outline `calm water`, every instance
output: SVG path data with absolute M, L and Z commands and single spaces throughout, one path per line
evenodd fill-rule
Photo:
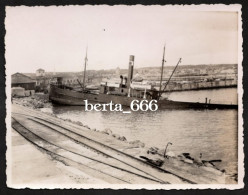
M 139 140 L 143 142 L 148 146 L 154 146 L 163 149 L 168 142 L 172 142 L 174 144 L 168 148 L 176 154 L 187 152 L 199 157 L 199 153 L 203 153 L 203 159 L 209 160 L 216 159 L 222 159 L 221 167 L 225 169 L 230 173 L 237 173 L 237 121 L 238 115 L 237 110 L 168 110 L 153 112 L 133 112 L 130 114 L 125 114 L 117 112 L 85 112 L 84 107 L 80 106 L 73 107 L 67 106 L 55 106 L 50 110 L 45 110 L 55 114 L 61 118 L 68 118 L 74 121 L 80 121 L 92 128 L 103 130 L 106 128 L 110 128 L 112 132 L 126 137 L 128 141 Z M 196 91 L 174 92 L 166 96 L 171 99 L 176 100 L 204 102 L 206 97 L 210 98 L 212 102 L 237 103 L 237 93 L 235 88 L 227 88 L 229 89 L 207 90 Z

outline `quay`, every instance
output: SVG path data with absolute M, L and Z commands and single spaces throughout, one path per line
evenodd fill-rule
M 158 169 L 148 164 L 141 160 L 136 158 L 133 154 L 142 153 L 142 150 L 125 142 L 115 139 L 105 134 L 90 130 L 85 127 L 81 127 L 76 125 L 37 111 L 35 111 L 25 107 L 13 104 L 12 109 L 12 127 L 15 131 L 38 149 L 47 155 L 50 155 L 52 161 L 58 161 L 84 173 L 97 181 L 101 180 L 105 183 L 120 184 L 130 184 L 134 183 L 139 184 L 161 184 L 178 183 L 176 184 L 189 183 L 184 180 L 174 175 Z M 34 164 L 27 162 L 27 159 L 22 159 L 26 161 L 26 166 L 31 166 L 30 169 Z M 21 157 L 22 153 L 17 156 Z M 33 154 L 30 154 L 32 159 Z M 13 175 L 17 174 L 12 172 Z
M 12 148 L 10 157 L 11 157 L 11 173 L 10 178 L 6 182 L 14 188 L 32 188 L 37 185 L 42 184 L 46 184 L 46 188 L 70 184 L 84 183 L 85 184 L 105 182 L 83 172 L 79 170 L 75 171 L 72 167 L 67 166 L 61 162 L 53 160 L 51 156 L 43 151 L 39 149 L 33 144 L 28 141 L 14 129 L 12 127 L 11 132 L 11 138 L 12 142 L 11 147 Z
M 183 184 L 187 183 L 194 184 L 199 183 L 206 184 L 227 182 L 225 173 L 212 167 L 200 166 L 190 163 L 190 164 L 179 161 L 174 157 L 167 156 L 166 159 L 158 155 L 149 154 L 149 149 L 136 143 L 128 142 L 124 139 L 117 139 L 115 136 L 108 132 L 103 133 L 95 129 L 91 129 L 87 126 L 77 124 L 64 120 L 58 118 L 54 115 L 43 113 L 37 110 L 32 109 L 13 103 L 11 117 L 12 121 L 12 138 L 11 142 L 12 146 L 12 177 L 10 182 L 20 185 L 22 180 L 29 184 L 41 182 L 55 185 L 63 183 L 70 184 L 82 184 L 89 183 L 94 184 L 98 183 L 121 184 Z M 156 165 L 162 161 L 165 163 L 160 166 Z

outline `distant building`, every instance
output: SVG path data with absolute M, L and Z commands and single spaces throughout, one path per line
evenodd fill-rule
M 143 79 L 137 72 L 132 81 L 140 82 L 144 80 Z
M 237 74 L 237 70 L 238 72 L 237 67 L 233 67 L 233 70 L 234 74 Z
M 120 68 L 118 66 L 115 71 L 116 76 L 117 75 L 120 75 Z
M 39 69 L 37 70 L 36 71 L 36 77 L 44 77 L 45 75 L 45 70 L 43 69 Z
M 200 69 L 200 74 L 207 74 L 207 70 L 205 69 Z
M 207 69 L 207 74 L 209 75 L 213 75 L 215 73 L 214 69 Z
M 235 73 L 234 69 L 228 69 L 226 70 L 222 70 L 221 69 L 220 74 L 235 74 Z
M 199 75 L 200 73 L 200 69 L 193 69 L 194 74 L 195 74 Z
M 63 76 L 63 81 L 62 79 L 63 84 L 71 86 L 70 85 L 80 84 L 77 82 L 79 81 L 80 82 L 82 83 L 83 79 L 83 76 L 81 76 L 77 77 L 68 75 L 69 76 Z M 78 79 L 78 81 L 76 80 Z
M 33 90 L 35 89 L 36 81 L 25 75 L 20 73 L 16 73 L 12 75 L 11 76 L 11 87 L 21 87 L 25 89 L 26 90 Z

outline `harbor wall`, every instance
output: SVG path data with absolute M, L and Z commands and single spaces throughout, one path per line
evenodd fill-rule
M 178 91 L 195 90 L 209 89 L 220 88 L 237 87 L 237 81 L 235 80 L 222 80 L 220 81 L 203 82 L 199 82 L 183 83 L 171 83 L 167 85 L 166 90 L 167 91 Z M 157 86 L 156 89 L 159 89 L 159 86 Z

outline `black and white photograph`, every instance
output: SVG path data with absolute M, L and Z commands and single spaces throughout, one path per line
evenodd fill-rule
M 242 100 L 243 91 L 242 80 L 243 70 L 241 5 L 235 4 L 227 5 L 214 4 L 210 5 L 135 5 L 131 6 L 123 5 L 110 6 L 106 5 L 31 6 L 7 6 L 5 22 L 6 96 L 7 158 L 7 184 L 8 188 L 55 189 L 68 189 L 72 188 L 83 189 L 210 189 L 239 189 L 243 187 L 244 170 Z

